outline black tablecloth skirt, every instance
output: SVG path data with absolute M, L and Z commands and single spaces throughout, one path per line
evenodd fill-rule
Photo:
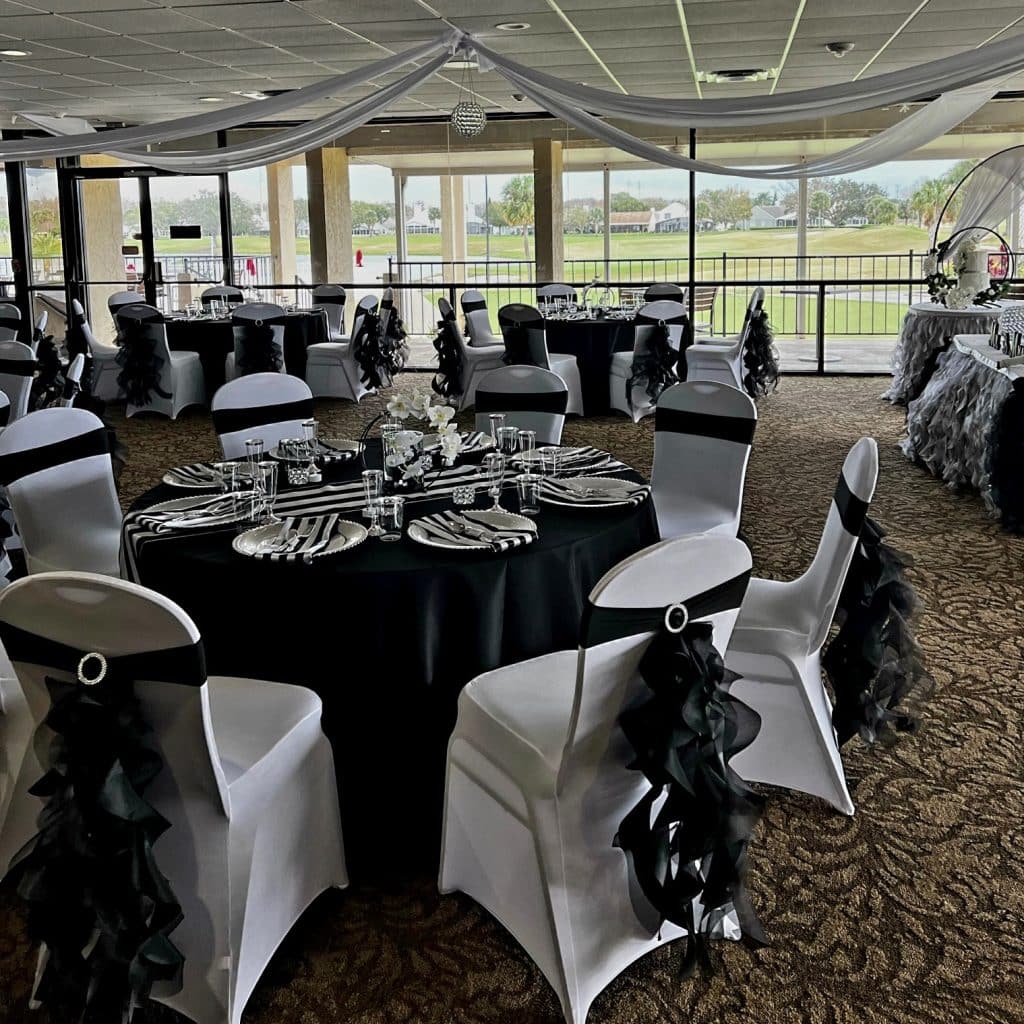
M 149 545 L 138 563 L 141 582 L 175 600 L 193 617 L 203 636 L 210 673 L 290 682 L 313 688 L 323 699 L 323 726 L 333 743 L 348 856 L 361 871 L 411 860 L 435 864 L 438 856 L 446 744 L 455 721 L 457 694 L 468 681 L 484 671 L 557 650 L 575 649 L 585 597 L 604 573 L 621 560 L 658 539 L 653 504 L 649 501 L 636 508 L 617 510 L 541 508 L 538 541 L 513 553 L 451 552 L 425 547 L 408 539 L 388 544 L 370 539 L 348 553 L 306 565 L 256 561 L 231 551 L 232 532 L 182 537 L 178 542 Z M 452 506 L 448 498 L 406 505 L 406 521 Z M 140 499 L 139 506 L 183 493 L 161 485 Z M 503 506 L 517 508 L 513 490 L 505 490 Z M 353 465 L 338 478 L 351 479 L 362 467 Z M 489 504 L 480 493 L 477 508 Z
M 609 374 L 612 354 L 619 351 L 632 351 L 634 340 L 634 328 L 632 320 L 612 320 L 608 319 L 573 321 L 546 319 L 545 327 L 548 350 L 552 353 L 567 353 L 576 356 L 580 374 L 585 416 L 597 415 L 608 412 L 610 408 Z
M 231 322 L 227 317 L 210 320 L 167 319 L 166 324 L 169 349 L 176 351 L 195 351 L 199 353 L 204 373 L 208 402 L 225 380 L 225 358 L 233 349 L 233 334 Z M 328 341 L 326 319 L 321 312 L 295 312 L 286 314 L 284 341 L 285 366 L 289 374 L 305 379 L 306 365 L 306 350 L 309 345 Z

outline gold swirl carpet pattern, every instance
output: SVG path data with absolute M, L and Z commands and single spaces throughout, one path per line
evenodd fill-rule
M 751 848 L 750 892 L 772 945 L 755 953 L 730 943 L 716 945 L 720 966 L 716 976 L 678 982 L 678 951 L 667 946 L 635 964 L 601 994 L 590 1011 L 590 1024 L 1007 1024 L 1024 1021 L 1024 684 L 1021 665 L 1024 606 L 1024 538 L 1009 535 L 986 516 L 979 497 L 952 493 L 896 450 L 904 415 L 880 400 L 881 379 L 785 379 L 778 392 L 763 403 L 750 468 L 743 525 L 758 574 L 785 579 L 801 572 L 814 553 L 843 456 L 857 438 L 869 433 L 880 442 L 881 474 L 872 513 L 889 531 L 891 544 L 915 557 L 911 578 L 925 605 L 917 630 L 936 684 L 919 734 L 901 736 L 895 748 L 871 750 L 855 738 L 843 753 L 858 809 L 854 818 L 844 818 L 816 799 L 773 790 Z M 541 974 L 508 934 L 469 898 L 438 896 L 434 879 L 425 874 L 323 895 L 299 921 L 265 972 L 245 1011 L 245 1024 L 552 1024 L 561 1020 L 557 1002 Z M 210 458 L 217 449 L 207 415 L 187 412 L 176 424 L 155 418 L 124 420 L 116 408 L 112 419 L 129 452 L 121 487 L 126 502 L 154 483 L 166 467 Z M 0 1022 L 72 1024 L 26 1008 L 35 961 L 13 894 L 0 889 Z M 568 422 L 565 441 L 602 447 L 647 472 L 652 454 L 653 421 L 634 426 L 622 416 Z M 320 402 L 325 435 L 354 436 L 383 403 L 374 397 L 360 404 Z M 181 1019 L 164 1009 L 138 1011 L 136 1024 L 167 1024 Z M 405 392 L 427 390 L 428 376 L 405 374 L 398 385 Z

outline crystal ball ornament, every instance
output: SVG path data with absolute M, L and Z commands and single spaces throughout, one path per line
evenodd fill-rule
M 486 124 L 486 113 L 480 105 L 474 102 L 466 101 L 459 101 L 452 110 L 450 121 L 455 131 L 464 138 L 471 138 L 476 137 L 484 131 Z

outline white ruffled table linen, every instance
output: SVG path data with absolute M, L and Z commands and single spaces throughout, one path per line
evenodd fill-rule
M 996 367 L 986 356 L 990 351 L 985 343 L 987 335 L 956 337 L 953 346 L 939 356 L 935 371 L 919 397 L 909 402 L 907 410 L 907 435 L 899 444 L 908 459 L 921 462 L 951 489 L 970 488 L 979 492 L 990 515 L 999 517 L 1001 512 L 995 500 L 991 481 L 989 456 L 1000 412 L 1013 390 L 1013 380 L 1024 376 L 1024 366 Z

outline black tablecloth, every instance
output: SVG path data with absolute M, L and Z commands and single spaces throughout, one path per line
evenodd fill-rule
M 210 672 L 297 683 L 313 688 L 324 699 L 323 728 L 334 744 L 347 850 L 360 865 L 406 859 L 414 849 L 421 858 L 437 858 L 446 744 L 455 720 L 457 695 L 464 684 L 481 672 L 553 651 L 575 648 L 584 599 L 601 576 L 621 559 L 658 540 L 652 501 L 622 510 L 541 508 L 538 541 L 508 554 L 451 552 L 425 547 L 406 538 L 390 545 L 370 539 L 348 553 L 308 565 L 260 562 L 231 551 L 232 531 L 180 537 L 144 548 L 138 562 L 139 581 L 175 600 L 193 617 L 202 633 Z M 452 506 L 447 498 L 406 503 L 406 521 Z M 143 496 L 138 507 L 185 493 L 162 485 Z M 353 479 L 363 467 L 356 463 L 337 473 L 338 479 Z M 516 509 L 514 492 L 506 488 L 502 505 Z M 368 457 L 379 465 L 379 448 Z M 487 507 L 481 492 L 476 507 Z
M 609 372 L 612 355 L 618 351 L 632 351 L 634 340 L 633 320 L 606 319 L 564 320 L 545 319 L 545 328 L 548 350 L 553 353 L 567 353 L 576 356 L 580 374 L 585 416 L 596 415 L 608 412 L 610 408 Z
M 172 351 L 195 351 L 199 353 L 204 372 L 208 401 L 225 381 L 225 358 L 233 349 L 233 334 L 230 317 L 211 319 L 167 318 L 166 323 L 168 343 Z M 306 363 L 306 350 L 309 345 L 329 341 L 326 319 L 322 311 L 296 311 L 285 314 L 284 349 L 285 367 L 289 374 L 305 379 Z

